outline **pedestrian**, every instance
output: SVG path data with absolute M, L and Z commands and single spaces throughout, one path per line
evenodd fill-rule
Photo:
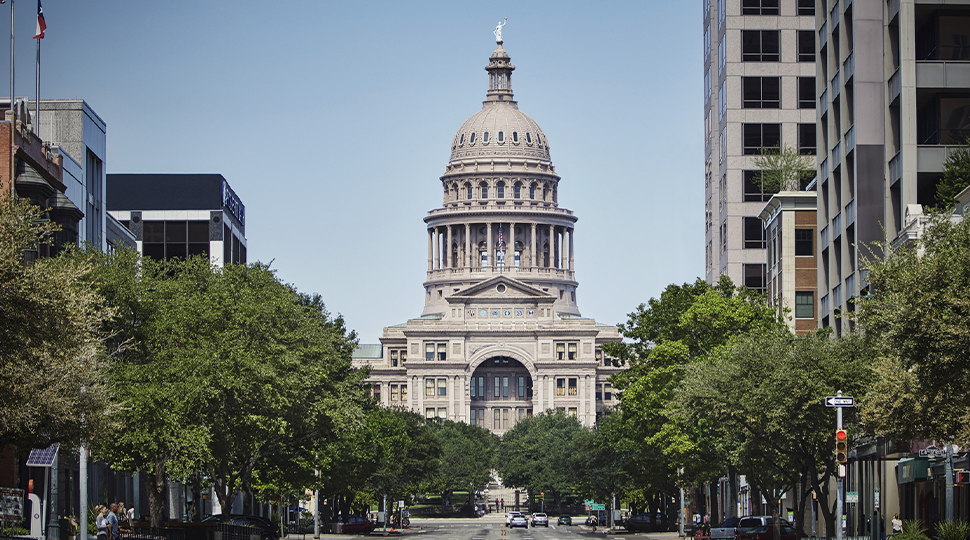
M 501 498 L 501 505 L 503 512 L 505 509 L 505 507 L 504 498 L 505 497 Z
M 901 534 L 903 531 L 903 523 L 899 516 L 897 512 L 891 521 L 892 525 L 892 532 L 895 536 L 895 534 Z
M 126 517 L 129 522 L 129 523 L 133 523 L 135 520 L 134 502 L 130 502 L 127 508 L 127 515 Z
M 109 536 L 109 531 L 107 517 L 107 508 L 102 505 L 97 505 L 95 508 L 97 515 L 96 520 L 97 540 L 108 540 Z
M 118 521 L 117 512 L 118 508 L 116 503 L 112 503 L 110 506 L 110 511 L 107 515 L 108 528 L 109 536 L 109 540 L 119 540 L 120 536 L 119 519 Z

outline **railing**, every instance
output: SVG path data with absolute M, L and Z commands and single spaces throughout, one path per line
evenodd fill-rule
M 848 227 L 854 223 L 856 218 L 855 203 L 853 198 L 844 208 L 845 222 L 845 226 Z
M 504 199 L 501 205 L 492 200 L 486 204 L 463 204 L 469 202 L 478 203 L 480 200 L 464 201 L 455 201 L 447 203 L 447 206 L 429 211 L 429 216 L 449 214 L 480 214 L 496 212 L 507 213 L 536 213 L 547 214 L 551 213 L 572 216 L 573 211 L 553 206 L 554 202 L 523 199 Z
M 427 277 L 429 280 L 446 278 L 483 277 L 488 274 L 496 275 L 507 274 L 518 277 L 527 277 L 531 275 L 541 275 L 544 277 L 553 277 L 570 280 L 575 279 L 575 271 L 554 268 L 532 267 L 521 267 L 507 266 L 503 268 L 493 267 L 476 267 L 470 268 L 466 267 L 438 269 L 427 271 Z
M 123 540 L 185 540 L 186 536 L 185 529 L 165 527 L 163 528 L 141 527 L 134 527 L 127 531 L 122 531 L 119 537 Z M 249 540 L 248 535 L 244 540 Z
M 844 76 L 846 83 L 853 77 L 854 73 L 854 53 L 850 52 L 846 59 L 843 63 L 843 70 Z
M 901 93 L 901 71 L 898 67 L 890 77 L 888 82 L 889 92 L 889 99 L 890 103 L 895 102 L 899 97 Z
M 247 526 L 228 523 L 218 523 L 216 527 L 216 533 L 213 540 L 252 540 L 252 536 L 260 537 L 260 531 L 258 528 Z M 170 539 L 173 540 L 181 540 L 179 539 Z
M 889 163 L 889 169 L 890 185 L 895 184 L 901 177 L 901 152 L 897 152 L 891 159 Z

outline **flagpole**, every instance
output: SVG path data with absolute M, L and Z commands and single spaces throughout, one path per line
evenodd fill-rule
M 40 71 L 41 49 L 40 45 L 42 40 L 38 37 L 36 40 L 37 45 L 36 48 L 36 90 L 35 111 L 35 115 L 32 123 L 34 126 L 34 132 L 39 138 L 39 118 L 40 90 Z
M 10 62 L 10 110 L 15 113 L 15 105 L 14 101 L 15 91 L 15 76 L 14 61 L 15 57 L 14 50 L 14 46 L 15 42 L 14 37 L 14 31 L 15 27 L 14 23 L 15 19 L 14 14 L 14 0 L 10 0 L 11 16 L 11 36 L 10 55 L 11 53 Z

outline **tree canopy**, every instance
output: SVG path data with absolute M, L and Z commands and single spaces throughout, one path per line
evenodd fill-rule
M 936 187 L 936 197 L 937 203 L 944 212 L 952 208 L 955 203 L 955 197 L 964 189 L 970 186 L 970 137 L 968 137 L 961 146 L 951 149 L 944 163 L 943 175 Z
M 932 217 L 924 234 L 914 245 L 895 248 L 885 245 L 885 258 L 869 260 L 866 264 L 871 294 L 859 300 L 858 318 L 880 349 L 883 357 L 877 366 L 880 377 L 873 392 L 860 404 L 866 426 L 876 433 L 905 439 L 918 438 L 970 443 L 970 366 L 970 258 L 970 220 L 940 215 Z
M 764 148 L 754 161 L 759 170 L 757 178 L 761 184 L 763 192 L 774 193 L 780 191 L 801 191 L 801 182 L 812 178 L 815 173 L 814 162 L 812 158 L 801 154 L 795 147 L 788 146 L 784 147 Z
M 103 324 L 112 314 L 104 299 L 86 284 L 94 268 L 84 262 L 60 257 L 25 260 L 26 254 L 51 241 L 57 227 L 44 217 L 44 211 L 28 202 L 0 196 L 0 365 L 0 448 L 9 443 L 16 445 L 21 451 L 48 446 L 53 443 L 66 443 L 75 446 L 101 428 L 104 413 L 111 407 L 111 389 L 101 376 L 107 361 Z

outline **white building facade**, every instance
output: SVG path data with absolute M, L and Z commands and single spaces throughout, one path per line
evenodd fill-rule
M 405 407 L 427 416 L 479 425 L 501 435 L 521 419 L 552 409 L 574 416 L 584 425 L 593 426 L 599 408 L 615 403 L 608 377 L 618 369 L 600 348 L 603 344 L 620 340 L 617 327 L 582 317 L 578 308 L 573 235 L 577 217 L 559 204 L 559 177 L 550 158 L 549 142 L 536 122 L 518 109 L 511 90 L 512 65 L 500 38 L 487 66 L 489 87 L 482 110 L 467 119 L 453 139 L 450 159 L 442 177 L 443 205 L 427 213 L 428 259 L 424 309 L 420 317 L 384 329 L 380 345 L 362 345 L 353 356 L 357 365 L 371 367 L 370 383 L 384 405 Z

